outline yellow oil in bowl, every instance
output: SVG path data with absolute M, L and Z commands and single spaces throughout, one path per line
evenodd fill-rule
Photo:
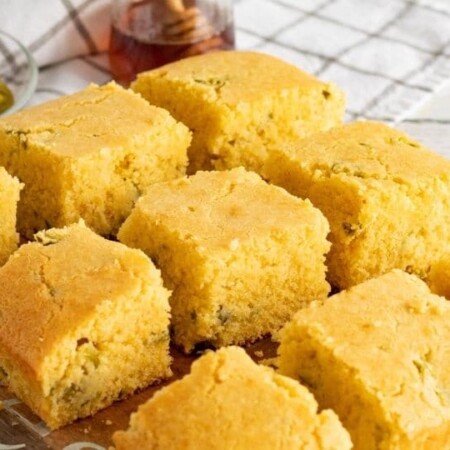
M 0 114 L 8 109 L 13 106 L 14 102 L 14 98 L 13 94 L 6 84 L 1 79 L 0 82 Z

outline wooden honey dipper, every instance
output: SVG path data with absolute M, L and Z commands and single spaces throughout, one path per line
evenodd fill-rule
M 202 41 L 208 39 L 214 34 L 215 30 L 207 18 L 198 7 L 194 6 L 186 8 L 182 0 L 165 0 L 166 12 L 163 22 L 163 34 L 166 39 L 180 42 L 180 41 L 193 43 Z

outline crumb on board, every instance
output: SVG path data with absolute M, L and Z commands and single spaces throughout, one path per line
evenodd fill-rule
M 261 359 L 263 360 L 259 361 L 259 364 L 272 367 L 272 368 L 277 369 L 278 367 L 278 358 L 274 357 L 274 358 Z
M 258 350 L 254 352 L 254 355 L 259 358 L 265 357 L 264 356 L 264 352 L 262 350 Z
M 105 419 L 105 424 L 109 426 L 113 424 L 113 422 L 111 420 L 107 419 L 106 421 Z

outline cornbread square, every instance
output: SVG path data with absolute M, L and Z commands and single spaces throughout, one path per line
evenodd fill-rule
M 450 243 L 450 161 L 427 149 L 404 134 L 381 123 L 361 122 L 340 127 L 325 133 L 320 133 L 293 146 L 274 152 L 268 160 L 263 172 L 268 180 L 303 198 L 309 198 L 315 206 L 322 211 L 330 223 L 332 248 L 328 256 L 329 282 L 339 288 L 344 289 L 397 268 L 417 275 L 425 280 L 431 264 L 448 251 Z
M 229 171 L 217 172 L 199 172 L 194 176 L 151 186 L 146 195 L 139 200 L 130 216 L 119 231 L 118 238 L 127 245 L 141 249 L 151 257 L 161 269 L 164 281 L 173 292 L 170 300 L 175 342 L 189 352 L 197 344 L 206 342 L 215 346 L 238 344 L 254 340 L 278 329 L 300 308 L 314 299 L 327 297 L 329 286 L 325 279 L 324 255 L 329 249 L 330 243 L 326 240 L 328 225 L 322 214 L 307 201 L 297 199 L 278 187 L 268 185 L 256 174 L 238 168 Z
M 441 450 L 450 448 L 450 305 L 445 299 L 431 294 L 425 283 L 413 275 L 395 270 L 378 278 L 370 280 L 332 297 L 323 304 L 299 311 L 280 333 L 279 362 L 280 373 L 297 379 L 311 389 L 321 408 L 333 408 L 351 435 L 356 450 Z
M 0 265 L 4 264 L 8 258 L 10 254 L 16 250 L 20 236 L 16 233 L 16 220 L 17 204 L 19 200 L 20 192 L 23 186 L 16 178 L 10 176 L 3 167 L 0 167 L 0 251 Z
M 427 280 L 427 284 L 429 285 L 431 291 L 436 294 L 443 296 L 450 300 L 450 254 L 447 254 L 438 261 L 431 265 L 429 276 Z
M 0 119 L 0 164 L 26 184 L 18 208 L 18 224 L 20 232 L 30 238 L 34 232 L 51 226 L 60 227 L 76 222 L 81 218 L 94 230 L 103 235 L 114 234 L 131 210 L 136 199 L 150 183 L 175 178 L 184 174 L 187 161 L 187 149 L 191 139 L 189 130 L 170 116 L 168 112 L 150 105 L 138 95 L 113 83 L 102 86 L 93 85 L 75 94 L 63 97 Z
M 87 416 L 140 388 L 170 375 L 169 336 L 169 293 L 163 286 L 160 273 L 142 252 L 128 248 L 119 243 L 105 240 L 81 224 L 61 229 L 53 229 L 37 234 L 37 241 L 21 246 L 0 270 L 0 372 L 6 374 L 9 389 L 23 401 L 53 429 L 60 427 L 78 418 Z
M 304 449 L 317 450 L 346 450 L 352 447 L 349 435 L 333 411 L 327 410 L 318 413 L 316 401 L 308 390 L 294 381 L 275 373 L 273 369 L 255 364 L 242 348 L 235 347 L 220 349 L 217 353 L 209 352 L 194 363 L 190 374 L 157 392 L 146 404 L 140 406 L 137 413 L 131 416 L 130 427 L 127 431 L 116 432 L 113 437 L 117 450 L 147 449 L 184 450 L 212 449 L 219 450 L 241 449 L 280 450 Z
M 322 82 L 286 62 L 265 54 L 239 51 L 210 53 L 181 60 L 152 71 L 141 73 L 130 88 L 140 93 L 151 103 L 169 110 L 174 117 L 187 125 L 193 131 L 193 141 L 188 151 L 189 159 L 189 171 L 192 173 L 199 169 L 226 169 L 243 166 L 250 170 L 259 171 L 268 155 L 284 141 L 294 139 L 341 124 L 345 105 L 344 94 L 336 86 Z

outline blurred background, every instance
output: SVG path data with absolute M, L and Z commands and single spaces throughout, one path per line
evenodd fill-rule
M 28 61 L 4 39 L 0 40 L 1 76 L 5 81 L 25 83 L 34 77 L 36 86 L 23 94 L 27 104 L 31 105 L 81 89 L 91 82 L 104 83 L 115 77 L 124 84 L 130 81 L 137 71 L 145 69 L 147 64 L 200 52 L 231 48 L 260 51 L 278 56 L 326 81 L 333 81 L 346 91 L 348 99 L 347 120 L 367 118 L 396 124 L 450 158 L 450 2 L 446 0 L 237 0 L 233 1 L 181 0 L 0 0 L 0 30 L 7 33 L 24 45 L 36 63 L 40 73 L 23 70 Z

